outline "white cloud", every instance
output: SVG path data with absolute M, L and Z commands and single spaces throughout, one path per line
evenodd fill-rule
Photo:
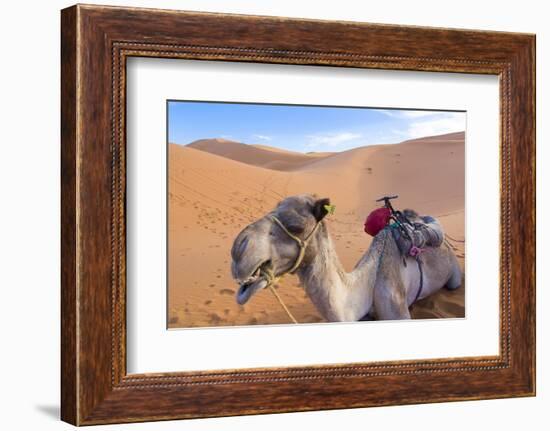
M 426 118 L 425 120 L 415 121 L 408 125 L 406 133 L 408 139 L 415 138 L 438 135 L 454 132 L 465 131 L 466 124 L 465 123 L 465 113 L 439 113 L 439 115 Z
M 266 141 L 271 141 L 272 139 L 272 137 L 265 135 L 258 134 L 254 134 L 253 136 L 254 138 Z
M 309 148 L 313 148 L 328 147 L 333 150 L 335 149 L 339 149 L 353 142 L 362 137 L 362 135 L 357 133 L 347 132 L 335 132 L 331 133 L 328 133 L 306 136 L 309 141 L 307 145 Z
M 378 109 L 377 111 L 392 118 L 387 122 L 375 122 L 371 124 L 365 124 L 361 129 L 352 131 L 343 131 L 321 132 L 304 136 L 300 143 L 301 151 L 343 151 L 362 146 L 385 144 L 397 144 L 406 140 L 445 134 L 454 132 L 465 131 L 466 125 L 466 114 L 462 112 L 436 111 L 412 111 Z
M 448 114 L 455 114 L 451 112 L 438 111 L 422 110 L 416 110 L 382 109 L 375 109 L 374 111 L 385 115 L 393 118 L 404 119 L 409 119 L 429 117 L 435 117 Z
M 373 109 L 373 112 L 377 112 L 385 115 L 391 117 L 397 117 L 398 115 L 398 111 L 395 111 L 387 109 Z
M 465 112 L 459 112 L 431 111 L 377 109 L 376 111 L 394 119 L 400 122 L 401 126 L 397 130 L 393 129 L 393 135 L 399 136 L 403 140 L 444 134 L 453 132 L 464 131 L 466 127 L 465 120 Z
M 401 111 L 402 116 L 405 118 L 415 118 L 432 117 L 436 116 L 441 115 L 441 112 L 433 111 L 416 111 L 412 110 L 410 111 Z

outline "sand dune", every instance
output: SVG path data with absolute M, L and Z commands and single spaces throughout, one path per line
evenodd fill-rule
M 455 238 L 464 239 L 464 133 L 408 141 L 400 144 L 363 147 L 344 152 L 315 157 L 232 142 L 208 140 L 185 146 L 169 144 L 169 327 L 176 327 L 287 323 L 289 319 L 269 291 L 260 292 L 244 307 L 235 303 L 236 285 L 230 275 L 230 248 L 233 240 L 241 229 L 270 210 L 285 196 L 300 193 L 315 193 L 323 197 L 331 197 L 337 212 L 326 221 L 344 267 L 350 271 L 368 247 L 371 240 L 362 230 L 365 216 L 378 205 L 373 200 L 385 194 L 400 194 L 397 204 L 400 208 L 411 207 L 423 214 L 438 216 L 447 232 Z M 416 304 L 412 310 L 413 318 L 464 316 L 464 287 L 453 292 L 443 291 Z M 288 275 L 278 287 L 278 291 L 299 322 L 322 322 L 321 317 L 306 296 L 296 277 Z M 464 264 L 464 243 L 456 243 L 456 254 Z
M 465 132 L 455 132 L 441 135 L 437 135 L 408 140 L 401 143 L 424 143 L 436 141 L 443 141 L 448 142 L 453 141 L 464 142 L 465 136 Z
M 313 154 L 309 155 L 275 148 L 262 145 L 250 145 L 224 139 L 203 139 L 195 141 L 186 146 L 189 147 L 251 165 L 264 167 L 270 169 L 286 171 L 295 169 L 315 161 L 320 157 L 325 157 Z
M 264 150 L 271 151 L 271 152 L 287 154 L 294 155 L 312 157 L 324 157 L 335 154 L 334 152 L 312 152 L 302 153 L 288 150 L 260 144 L 252 144 L 251 146 Z

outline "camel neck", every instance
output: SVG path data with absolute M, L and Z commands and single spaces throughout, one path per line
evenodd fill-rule
M 310 244 L 311 250 L 309 257 L 301 266 L 297 273 L 306 292 L 321 314 L 329 321 L 356 321 L 362 318 L 370 311 L 373 301 L 373 293 L 381 247 L 381 238 L 375 238 L 371 246 L 352 271 L 347 273 L 344 269 L 339 259 L 325 223 L 323 223 Z

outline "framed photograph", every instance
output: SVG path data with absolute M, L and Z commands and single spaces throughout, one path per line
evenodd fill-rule
M 535 35 L 82 5 L 62 10 L 62 185 L 62 420 L 81 425 L 527 396 L 535 395 Z
M 335 322 L 355 322 L 367 319 L 387 320 L 417 318 L 465 318 L 465 213 L 465 112 L 421 110 L 169 100 L 168 105 L 168 235 L 168 328 Z M 388 285 L 406 293 L 398 304 L 375 297 L 377 277 L 370 278 L 382 256 L 367 258 L 372 254 L 389 255 L 391 249 L 397 253 L 387 262 L 391 268 L 400 268 Z M 392 242 L 386 244 L 381 229 L 391 230 Z M 273 295 L 255 295 L 270 288 Z M 404 212 L 393 208 L 405 204 Z M 154 220 L 143 221 L 143 225 L 151 225 Z M 430 271 L 441 271 L 441 278 Z

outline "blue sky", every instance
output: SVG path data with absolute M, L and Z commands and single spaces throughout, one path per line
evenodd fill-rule
M 250 144 L 261 144 L 299 152 L 322 151 L 342 151 L 359 146 L 396 143 L 409 139 L 465 130 L 466 120 L 466 112 L 454 112 L 361 108 L 323 107 L 287 105 L 168 101 L 168 126 L 169 142 L 185 145 L 198 139 L 211 138 L 223 138 Z

